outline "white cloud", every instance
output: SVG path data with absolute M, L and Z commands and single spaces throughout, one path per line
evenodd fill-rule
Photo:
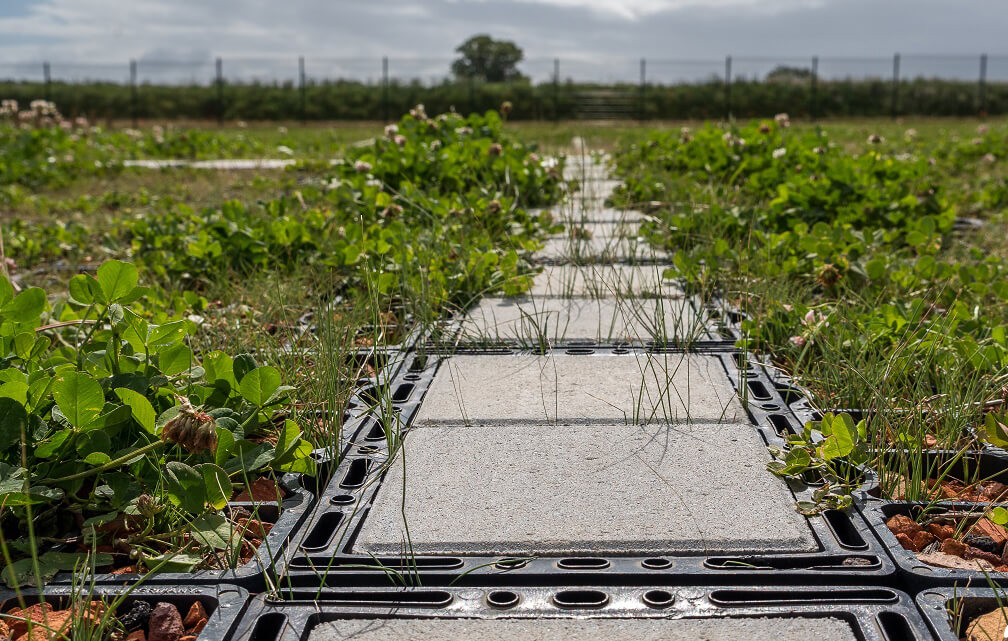
M 327 0 L 34 0 L 23 15 L 0 17 L 0 78 L 15 62 L 32 61 L 28 73 L 37 75 L 41 59 L 54 61 L 54 73 L 78 64 L 87 73 L 121 79 L 128 60 L 175 59 L 212 67 L 212 57 L 223 56 L 226 73 L 290 80 L 300 54 L 307 57 L 309 73 L 329 77 L 376 77 L 382 56 L 390 56 L 393 73 L 404 78 L 418 77 L 430 80 L 447 73 L 456 45 L 479 31 L 516 41 L 526 51 L 526 69 L 538 78 L 551 74 L 553 56 L 561 57 L 564 77 L 634 80 L 640 56 L 649 58 L 648 74 L 702 78 L 721 69 L 725 54 L 735 54 L 738 73 L 757 74 L 776 57 L 804 60 L 817 53 L 826 62 L 827 56 L 878 56 L 883 73 L 892 52 L 1004 52 L 1002 33 L 1008 31 L 1008 12 L 1003 11 L 1002 0 L 972 0 L 970 11 L 942 0 L 679 0 Z M 990 78 L 1004 79 L 1008 64 L 991 57 Z M 746 67 L 745 53 L 766 59 Z M 702 61 L 694 65 L 674 61 Z M 206 74 L 203 66 L 192 74 Z
M 635 21 L 659 13 L 699 8 L 717 10 L 736 9 L 740 8 L 755 9 L 766 12 L 775 12 L 797 7 L 814 6 L 821 4 L 823 0 L 518 0 L 524 3 L 550 5 L 575 10 L 586 10 L 601 15 L 620 18 L 630 21 Z M 493 0 L 460 0 L 480 2 Z

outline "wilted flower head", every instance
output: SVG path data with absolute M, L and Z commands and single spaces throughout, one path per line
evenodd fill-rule
M 383 218 L 389 218 L 397 216 L 403 214 L 403 207 L 395 203 L 392 203 L 385 208 L 380 214 Z
M 29 107 L 31 111 L 40 116 L 53 116 L 58 114 L 54 103 L 41 99 L 37 99 L 32 101 L 31 100 Z
M 868 144 L 879 144 L 884 142 L 884 138 L 877 134 L 872 134 L 868 136 L 867 141 Z
M 144 493 L 136 498 L 135 503 L 136 509 L 139 514 L 149 518 L 154 516 L 161 510 L 153 497 L 150 494 Z
M 461 135 L 465 135 L 472 134 L 473 132 L 472 128 L 467 126 L 463 126 L 455 129 L 456 134 Z
M 440 140 L 436 139 L 430 143 L 430 150 L 435 151 L 441 148 L 442 144 Z
M 511 113 L 513 106 L 510 101 L 504 101 L 501 105 L 500 109 L 500 113 L 505 116 Z
M 176 396 L 180 406 L 178 414 L 164 425 L 160 437 L 162 441 L 175 443 L 181 446 L 189 452 L 214 451 L 217 445 L 217 434 L 215 420 L 209 415 L 194 407 L 186 397 Z
M 400 134 L 396 134 L 393 138 L 394 143 L 401 147 L 405 146 L 407 141 L 406 137 Z
M 492 156 L 499 156 L 502 152 L 502 147 L 500 143 L 492 143 L 488 149 L 488 154 Z
M 770 125 L 769 124 L 765 122 L 761 122 L 759 126 L 759 131 L 762 133 L 769 133 L 771 129 Z
M 773 149 L 772 156 L 775 159 L 779 159 L 786 155 L 787 151 L 784 147 Z
M 790 126 L 790 120 L 788 114 L 783 112 L 775 115 L 774 118 L 775 122 L 780 126 L 786 128 Z
M 491 200 L 488 204 L 487 209 L 488 214 L 496 214 L 500 212 L 502 208 L 501 204 L 497 199 Z
M 790 337 L 789 342 L 793 345 L 800 348 L 805 346 L 807 342 L 803 336 L 799 335 L 794 336 Z
M 680 131 L 680 142 L 684 144 L 689 142 L 693 140 L 693 135 L 692 137 L 691 130 L 687 127 L 682 127 Z
M 417 120 L 424 121 L 428 119 L 425 109 L 423 104 L 419 104 L 409 111 L 409 114 Z
M 395 124 L 390 124 L 386 126 L 384 131 L 386 136 L 391 138 L 398 133 L 398 126 Z
M 16 100 L 10 99 L 5 99 L 0 102 L 0 117 L 12 117 L 18 113 L 18 104 Z
M 993 163 L 997 160 L 993 153 L 986 153 L 982 158 L 983 161 L 987 163 Z
M 357 160 L 354 165 L 354 169 L 359 173 L 369 173 L 372 169 L 372 165 L 365 161 L 361 160 Z
M 722 140 L 728 143 L 729 146 L 744 146 L 745 142 L 744 138 L 737 137 L 731 132 L 727 132 L 722 136 Z
M 825 287 L 832 287 L 841 279 L 843 275 L 839 269 L 833 263 L 826 263 L 821 267 L 817 276 L 817 280 Z
M 980 124 L 977 128 L 977 133 L 981 135 L 985 135 L 989 131 L 988 126 L 984 124 Z

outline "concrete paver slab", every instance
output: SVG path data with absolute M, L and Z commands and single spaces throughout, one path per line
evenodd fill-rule
M 668 257 L 668 252 L 655 248 L 642 239 L 631 237 L 612 238 L 594 235 L 591 239 L 575 239 L 567 237 L 550 238 L 545 241 L 543 249 L 533 254 L 533 258 L 541 260 L 562 261 L 578 264 L 585 264 L 591 262 L 648 262 Z
M 521 345 L 542 346 L 544 342 L 553 343 L 584 340 L 606 343 L 647 342 L 686 344 L 711 338 L 710 331 L 697 314 L 691 300 L 683 298 L 667 299 L 615 299 L 563 298 L 524 296 L 504 298 L 483 298 L 463 319 L 459 338 L 464 343 L 514 341 Z
M 604 178 L 600 178 L 596 176 L 591 176 L 586 180 L 580 183 L 580 190 L 576 193 L 585 195 L 591 197 L 600 195 L 605 196 L 612 192 L 622 181 L 614 179 Z
M 685 619 L 544 618 L 524 619 L 346 619 L 319 624 L 310 635 L 310 641 L 398 641 L 404 639 L 423 639 L 427 641 L 459 641 L 465 639 L 484 641 L 808 641 L 856 641 L 857 637 L 848 623 L 838 618 L 795 617 L 791 618 L 737 618 Z
M 608 298 L 622 298 L 640 296 L 680 297 L 684 295 L 682 289 L 672 281 L 664 279 L 663 275 L 668 266 L 661 265 L 620 265 L 592 265 L 580 266 L 568 265 L 546 266 L 543 271 L 534 277 L 530 295 L 537 296 Z
M 479 424 L 543 421 L 565 423 L 748 422 L 748 417 L 719 359 L 714 356 L 698 354 L 646 354 L 642 353 L 575 355 L 552 352 L 546 355 L 515 354 L 503 355 L 455 355 L 442 363 L 418 411 L 415 423 L 419 425 L 453 422 Z
M 405 510 L 410 547 L 417 554 L 531 555 L 598 554 L 704 554 L 812 550 L 818 547 L 805 519 L 794 510 L 794 499 L 786 484 L 765 469 L 770 458 L 758 433 L 746 424 L 634 425 L 577 425 L 551 429 L 540 424 L 470 425 L 416 427 L 405 436 Z M 353 548 L 359 553 L 392 554 L 400 552 L 407 533 L 403 523 L 403 462 L 393 462 Z
M 585 239 L 599 237 L 615 239 L 620 238 L 637 238 L 640 234 L 641 224 L 636 221 L 587 221 L 569 220 L 565 222 L 565 229 L 558 234 L 554 234 L 551 238 L 578 238 Z
M 648 218 L 645 214 L 638 211 L 618 209 L 604 206 L 599 203 L 586 203 L 580 202 L 570 204 L 556 209 L 554 212 L 558 219 L 566 224 L 582 224 L 588 222 L 617 222 L 621 223 L 640 222 Z

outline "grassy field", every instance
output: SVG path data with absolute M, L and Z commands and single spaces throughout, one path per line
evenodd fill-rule
M 7 279 L 0 279 L 0 338 L 8 356 L 0 372 L 0 410 L 19 419 L 0 422 L 1 443 L 24 442 L 1 452 L 0 477 L 31 480 L 28 489 L 5 491 L 2 552 L 21 575 L 4 577 L 12 584 L 44 573 L 28 554 L 40 541 L 66 541 L 78 521 L 104 518 L 101 542 L 114 541 L 100 565 L 150 570 L 183 550 L 188 568 L 221 564 L 220 556 L 182 534 L 219 528 L 220 486 L 240 491 L 256 478 L 314 469 L 306 451 L 338 445 L 345 403 L 361 380 L 374 377 L 360 352 L 399 341 L 414 327 L 428 327 L 487 293 L 516 294 L 526 290 L 537 267 L 527 257 L 558 227 L 550 211 L 575 185 L 561 180 L 563 155 L 583 146 L 611 153 L 613 172 L 623 180 L 610 204 L 648 213 L 644 236 L 672 256 L 671 274 L 712 305 L 727 303 L 744 311 L 740 344 L 804 386 L 825 418 L 794 438 L 771 469 L 784 476 L 818 472 L 827 482 L 820 506 L 845 506 L 860 478 L 851 463 L 874 466 L 887 496 L 933 500 L 943 488 L 944 471 L 925 468 L 915 453 L 940 446 L 955 452 L 1008 443 L 1008 337 L 1008 216 L 1008 121 L 928 119 L 791 122 L 784 118 L 751 123 L 629 122 L 502 123 L 492 111 L 485 116 L 404 117 L 393 130 L 379 124 L 177 123 L 95 129 L 80 123 L 57 127 L 42 112 L 34 129 L 0 124 L 0 231 Z M 123 167 L 123 160 L 139 159 L 292 158 L 297 164 L 282 170 L 143 169 Z M 182 404 L 180 396 L 217 413 L 213 449 L 207 416 Z M 860 409 L 864 424 L 833 418 L 830 411 Z M 68 560 L 51 556 L 42 565 L 52 571 Z M 105 471 L 115 483 L 91 482 Z M 879 455 L 903 447 L 910 456 Z M 145 527 L 121 515 L 143 515 Z
M 3 479 L 25 479 L 25 485 L 4 484 L 0 546 L 9 566 L 2 578 L 9 584 L 42 583 L 56 570 L 73 568 L 96 541 L 102 550 L 91 562 L 122 571 L 231 567 L 248 561 L 245 551 L 260 544 L 253 535 L 236 537 L 222 553 L 206 537 L 222 528 L 250 529 L 219 510 L 229 498 L 261 479 L 272 482 L 284 472 L 316 473 L 313 449 L 338 453 L 347 397 L 379 374 L 370 349 L 399 343 L 412 329 L 462 307 L 486 290 L 516 291 L 530 269 L 518 254 L 535 247 L 553 223 L 532 209 L 556 202 L 562 193 L 560 170 L 536 159 L 531 148 L 505 131 L 497 116 L 409 118 L 368 145 L 344 145 L 374 130 L 363 127 L 351 133 L 317 129 L 262 141 L 243 128 L 221 131 L 167 128 L 142 132 L 92 129 L 82 124 L 54 128 L 40 112 L 38 127 L 0 129 L 4 154 L 0 203 L 4 260 L 0 282 L 0 340 L 8 357 L 0 370 L 0 431 L 5 435 L 0 470 Z M 284 171 L 218 172 L 187 169 L 149 170 L 122 167 L 130 158 L 223 158 L 270 156 L 277 141 L 314 146 L 297 166 Z M 84 537 L 79 523 L 101 523 L 101 532 Z M 52 548 L 59 541 L 71 546 L 69 556 Z M 388 439 L 396 439 L 399 427 L 389 420 Z
M 245 123 L 181 120 L 167 123 L 160 121 L 140 121 L 140 129 L 148 129 L 154 125 L 213 132 L 227 139 L 253 139 L 262 143 L 264 152 L 281 144 L 309 157 L 337 153 L 342 146 L 382 135 L 384 124 L 377 121 L 325 121 L 303 124 L 299 122 L 249 122 Z M 566 148 L 574 136 L 582 137 L 590 148 L 610 148 L 626 137 L 646 132 L 702 126 L 707 121 L 693 120 L 661 121 L 626 121 L 610 120 L 598 121 L 567 120 L 556 122 L 513 122 L 505 125 L 507 131 L 519 138 L 546 148 Z M 1005 118 L 908 118 L 867 118 L 821 119 L 816 121 L 794 120 L 791 125 L 798 129 L 825 127 L 836 139 L 860 142 L 871 133 L 878 133 L 889 138 L 901 136 L 907 129 L 914 128 L 925 138 L 940 136 L 956 136 L 972 138 L 980 125 L 996 126 L 1005 122 Z M 130 128 L 131 123 L 119 120 L 112 125 L 118 129 Z
M 1004 154 L 1005 124 L 943 121 L 912 123 L 860 122 L 808 127 L 779 119 L 732 128 L 712 127 L 637 136 L 619 147 L 615 161 L 625 185 L 617 190 L 616 204 L 651 212 L 647 237 L 674 253 L 674 269 L 702 298 L 727 302 L 744 313 L 741 342 L 808 391 L 823 420 L 794 435 L 770 469 L 786 477 L 820 473 L 825 481 L 823 505 L 845 505 L 849 491 L 864 480 L 850 463 L 869 466 L 879 475 L 882 497 L 925 501 L 948 500 L 991 481 L 974 468 L 952 473 L 967 451 L 1005 443 L 1008 344 L 1005 331 L 1008 316 L 1007 251 L 1004 246 L 1008 177 Z M 927 448 L 952 452 L 941 460 L 920 455 Z M 836 413 L 863 419 L 858 425 L 832 418 Z

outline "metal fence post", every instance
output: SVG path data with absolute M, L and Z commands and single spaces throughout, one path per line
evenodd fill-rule
M 218 57 L 216 59 L 216 75 L 217 97 L 217 109 L 218 123 L 222 124 L 224 120 L 223 72 L 222 71 L 222 58 Z
M 640 121 L 645 121 L 646 79 L 646 59 L 641 57 L 640 64 L 640 87 L 639 108 L 639 112 L 638 116 Z
M 730 55 L 725 58 L 725 73 L 724 77 L 725 91 L 725 120 L 731 120 L 731 106 L 732 62 L 732 58 Z
M 979 106 L 978 111 L 981 116 L 986 115 L 986 93 L 987 67 L 988 57 L 986 53 L 983 53 L 980 58 L 980 69 L 978 93 L 978 100 Z
M 50 99 L 51 71 L 50 63 L 44 60 L 43 65 L 44 93 L 44 99 L 49 102 Z
M 891 107 L 892 117 L 895 118 L 899 115 L 899 94 L 900 72 L 900 53 L 895 53 L 893 59 L 893 69 L 892 92 Z
M 555 122 L 559 121 L 559 115 L 560 111 L 559 106 L 559 94 L 560 62 L 560 58 L 555 58 L 554 61 L 553 86 L 553 119 Z
M 131 59 L 129 64 L 130 74 L 130 109 L 133 129 L 138 128 L 138 105 L 137 80 L 138 72 L 136 59 Z
M 810 119 L 815 120 L 817 116 L 818 71 L 818 56 L 812 56 L 810 87 L 810 104 L 809 108 L 810 112 Z
M 306 123 L 306 81 L 305 60 L 304 56 L 299 56 L 298 62 L 299 68 L 300 117 L 302 124 Z
M 382 108 L 383 122 L 387 123 L 389 120 L 389 113 L 390 109 L 389 100 L 389 93 L 390 89 L 389 84 L 389 64 L 388 57 L 384 56 L 382 59 L 382 84 L 383 88 L 382 99 Z

